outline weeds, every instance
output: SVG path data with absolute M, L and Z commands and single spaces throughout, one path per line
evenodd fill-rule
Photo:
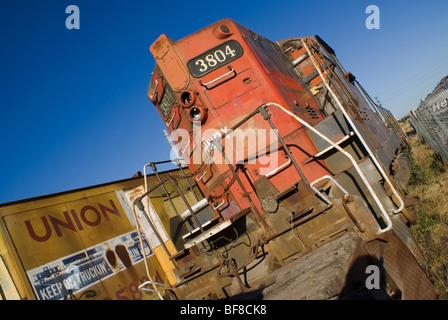
M 417 216 L 417 223 L 411 227 L 411 231 L 419 244 L 427 262 L 427 266 L 428 274 L 437 292 L 439 299 L 444 300 L 448 300 L 448 203 L 448 175 L 447 164 L 420 138 L 415 133 L 410 125 L 407 123 L 402 126 L 408 137 L 408 141 L 411 147 L 411 152 L 406 154 L 411 163 L 411 179 L 408 190 L 408 197 L 418 197 L 421 201 L 415 208 Z
M 407 157 L 410 161 L 411 167 L 411 171 L 410 184 L 413 185 L 426 184 L 428 180 L 428 177 L 426 172 L 420 165 L 416 163 L 414 158 L 411 153 L 407 150 L 403 150 L 403 155 Z

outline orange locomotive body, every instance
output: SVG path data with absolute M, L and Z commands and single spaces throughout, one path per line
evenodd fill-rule
M 285 64 L 286 58 L 279 54 L 272 56 L 270 52 L 277 53 L 272 43 L 252 40 L 253 35 L 247 30 L 238 30 L 236 25 L 230 24 L 225 30 L 208 28 L 175 43 L 163 36 L 150 48 L 156 58 L 159 70 L 155 70 L 152 84 L 149 91 L 154 91 L 153 87 L 158 83 L 157 89 L 153 100 L 158 98 L 164 81 L 168 83 L 172 90 L 182 92 L 177 105 L 172 107 L 168 115 L 161 114 L 171 131 L 181 128 L 193 132 L 192 116 L 197 112 L 202 114 L 201 132 L 221 133 L 232 127 L 262 104 L 271 101 L 287 106 L 294 100 L 299 100 L 317 114 L 316 119 L 312 119 L 314 123 L 322 117 L 317 104 L 295 78 L 292 69 L 288 71 Z M 276 128 L 281 136 L 292 135 L 286 141 L 299 146 L 312 153 L 318 152 L 303 131 L 299 129 L 295 120 L 275 109 L 271 120 L 280 125 Z M 221 184 L 226 185 L 225 177 L 232 179 L 228 166 L 224 164 L 204 168 L 199 176 L 204 175 L 200 181 L 201 189 L 207 195 L 222 204 L 222 190 L 216 182 L 222 179 Z M 229 203 L 235 202 L 236 206 L 223 205 L 220 214 L 229 218 L 233 215 L 250 206 L 250 201 L 233 189 L 224 200 Z M 280 191 L 300 180 L 300 177 L 293 166 L 285 168 L 282 175 L 273 176 L 271 181 Z M 249 130 L 272 129 L 259 115 L 238 127 L 243 131 Z M 313 180 L 325 174 L 325 169 L 318 162 L 311 162 L 303 169 L 305 175 Z M 259 180 L 258 165 L 249 165 L 246 174 L 250 179 L 244 179 L 245 188 L 250 188 L 249 181 Z M 212 138 L 203 134 L 201 141 L 192 135 L 188 150 L 192 152 L 192 148 L 203 148 L 206 140 Z M 203 161 L 198 161 L 191 155 L 189 167 L 195 172 L 202 165 Z M 297 161 L 302 162 L 309 157 L 303 152 L 297 152 Z M 260 204 L 255 197 L 250 198 L 262 213 Z M 191 76 L 187 66 L 196 67 L 196 73 Z M 216 63 L 213 71 L 207 59 Z M 198 154 L 205 160 L 207 150 Z M 283 162 L 286 155 L 284 151 L 280 150 Z M 236 154 L 230 154 L 234 156 L 233 166 L 237 161 Z M 178 70 L 172 67 L 176 65 L 184 66 Z M 187 145 L 185 139 L 180 148 Z M 164 78 L 158 74 L 168 74 Z M 264 49 L 263 44 L 271 46 Z M 218 59 L 225 60 L 221 64 Z
M 179 299 L 250 297 L 255 291 L 271 298 L 296 298 L 323 299 L 349 296 L 355 292 L 367 292 L 370 297 L 376 296 L 364 286 L 352 286 L 366 277 L 365 267 L 382 261 L 381 271 L 386 280 L 381 289 L 388 298 L 434 298 L 434 291 L 422 267 L 424 259 L 407 227 L 415 219 L 405 206 L 402 194 L 406 185 L 406 161 L 399 152 L 407 145 L 404 136 L 390 112 L 374 103 L 351 74 L 344 71 L 331 48 L 319 36 L 295 38 L 272 42 L 227 18 L 175 42 L 162 34 L 150 48 L 156 62 L 147 96 L 153 102 L 192 172 L 192 176 L 212 208 L 203 213 L 195 212 L 194 204 L 188 204 L 190 215 L 170 220 L 169 225 L 178 224 L 182 232 L 170 232 L 177 251 L 172 254 L 178 280 L 170 292 Z M 280 274 L 288 269 L 290 283 L 296 283 L 294 292 L 280 285 Z M 362 266 L 355 279 L 347 276 L 354 267 L 359 268 L 359 260 Z M 330 258 L 336 253 L 347 258 L 342 262 Z M 330 275 L 324 272 L 335 269 L 340 270 Z M 411 273 L 414 279 L 406 278 Z

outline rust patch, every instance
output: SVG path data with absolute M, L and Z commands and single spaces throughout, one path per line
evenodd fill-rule
M 118 256 L 126 268 L 128 268 L 132 266 L 132 263 L 128 252 L 124 245 L 117 245 L 115 249 Z

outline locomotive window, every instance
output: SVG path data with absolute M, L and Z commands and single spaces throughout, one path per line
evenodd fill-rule
M 230 40 L 190 60 L 187 64 L 187 66 L 191 74 L 196 78 L 201 77 L 239 58 L 243 55 L 243 50 L 241 46 L 238 42 L 234 40 Z

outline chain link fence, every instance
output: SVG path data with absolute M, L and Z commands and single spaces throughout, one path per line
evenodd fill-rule
M 418 135 L 424 139 L 428 145 L 448 163 L 448 80 L 437 87 L 432 93 L 422 100 L 419 106 L 411 111 L 408 119 Z

